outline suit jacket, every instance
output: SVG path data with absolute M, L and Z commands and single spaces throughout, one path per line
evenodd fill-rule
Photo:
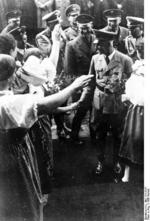
M 129 30 L 127 28 L 120 26 L 119 27 L 119 28 L 116 41 L 114 41 L 114 44 L 117 49 L 118 50 L 123 53 L 127 54 L 127 50 L 125 46 L 125 39 L 129 34 Z M 107 26 L 102 29 L 100 30 L 109 31 L 110 31 L 108 26 Z
M 119 91 L 118 92 L 120 86 L 118 82 L 121 82 L 121 80 L 129 78 L 132 71 L 132 62 L 131 58 L 116 50 L 115 53 L 112 58 L 108 65 L 107 64 L 105 59 L 105 55 L 101 54 L 94 55 L 92 58 L 90 66 L 89 74 L 94 75 L 94 77 L 90 84 L 87 88 L 85 88 L 81 97 L 81 102 L 91 97 L 91 94 L 94 94 L 93 105 L 93 107 L 97 109 L 98 110 L 102 109 L 103 113 L 118 113 L 119 111 L 119 107 L 121 100 L 119 99 L 120 95 L 115 96 L 117 95 Z
M 74 40 L 71 41 L 66 44 L 65 59 L 64 68 L 65 66 L 65 74 L 79 76 L 86 74 L 88 74 L 90 65 L 90 63 L 92 56 L 95 51 L 95 47 L 93 43 L 95 36 L 91 34 L 91 42 L 87 42 L 82 36 L 82 35 L 77 36 Z

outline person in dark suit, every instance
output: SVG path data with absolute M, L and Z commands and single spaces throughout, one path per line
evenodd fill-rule
M 129 30 L 127 28 L 120 26 L 121 20 L 121 18 L 123 11 L 119 9 L 108 9 L 103 12 L 104 17 L 107 21 L 107 26 L 102 29 L 102 30 L 106 31 L 115 32 L 117 33 L 117 36 L 114 42 L 115 47 L 120 51 L 123 53 L 127 54 L 127 51 L 125 47 L 125 39 L 129 34 Z
M 93 19 L 91 16 L 84 14 L 80 14 L 76 19 L 79 31 L 79 35 L 73 40 L 69 42 L 66 44 L 65 59 L 64 68 L 65 66 L 65 74 L 76 78 L 77 77 L 88 73 L 92 56 L 95 51 L 95 46 L 93 43 L 95 36 L 93 35 L 92 28 L 92 23 Z M 84 103 L 84 105 L 81 105 L 78 109 L 73 119 L 71 137 L 73 141 L 77 144 L 83 144 L 83 143 L 79 138 L 78 136 L 82 121 L 86 114 L 89 107 L 90 99 L 89 101 Z M 78 100 L 80 97 L 81 93 L 77 93 L 73 100 Z
M 8 12 L 6 15 L 7 22 L 7 26 L 2 30 L 1 34 L 5 34 L 10 32 L 12 30 L 16 28 L 20 27 L 21 19 L 21 14 L 22 14 L 20 10 L 15 10 Z
M 98 143 L 99 147 L 98 163 L 96 169 L 96 174 L 101 174 L 103 170 L 105 149 L 106 143 L 106 138 L 108 133 L 111 129 L 113 140 L 113 148 L 114 146 L 113 155 L 113 159 L 115 176 L 117 172 L 120 172 L 121 168 L 118 162 L 118 154 L 120 143 L 120 138 L 122 125 L 123 121 L 121 112 L 123 111 L 123 106 L 121 100 L 121 95 L 124 91 L 124 80 L 130 77 L 132 70 L 132 62 L 131 58 L 115 49 L 113 45 L 113 42 L 117 34 L 112 32 L 107 32 L 103 30 L 95 30 L 96 35 L 98 40 L 99 49 L 100 53 L 93 56 L 91 62 L 89 73 L 89 75 L 94 75 L 94 78 L 90 85 L 84 91 L 80 100 L 81 102 L 89 98 L 90 94 L 94 93 L 93 105 L 92 110 L 91 125 L 97 130 L 99 135 L 98 139 L 99 139 Z
M 76 4 L 73 4 L 69 6 L 66 10 L 66 16 L 70 24 L 70 28 L 69 26 L 68 28 L 64 30 L 67 40 L 68 41 L 73 40 L 76 36 L 77 38 L 78 33 L 78 29 L 76 20 L 77 16 L 79 16 L 81 10 L 80 6 Z

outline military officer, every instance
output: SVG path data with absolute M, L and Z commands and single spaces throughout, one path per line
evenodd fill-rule
M 45 29 L 41 32 L 37 34 L 35 39 L 36 41 L 37 46 L 41 48 L 39 49 L 42 49 L 42 43 L 43 35 L 47 37 L 49 39 L 49 43 L 48 41 L 47 44 L 51 43 L 51 33 L 53 29 L 56 24 L 60 24 L 61 23 L 61 19 L 60 12 L 59 10 L 56 10 L 52 12 L 47 14 L 44 16 L 43 16 L 42 20 L 45 21 L 47 26 L 46 29 Z M 45 48 L 45 45 L 44 46 Z
M 103 14 L 105 19 L 107 20 L 107 26 L 102 29 L 102 30 L 116 32 L 117 34 L 117 36 L 114 42 L 114 43 L 118 50 L 122 52 L 123 53 L 127 53 L 125 46 L 125 39 L 129 34 L 129 30 L 127 28 L 120 26 L 121 20 L 122 15 L 123 11 L 119 9 L 107 9 L 109 10 L 105 10 Z
M 43 17 L 43 20 L 46 21 L 47 27 L 47 28 L 38 34 L 37 35 L 35 40 L 38 47 L 43 53 L 44 56 L 49 56 L 49 55 L 51 51 L 51 45 L 52 43 L 51 34 L 55 26 L 55 25 L 59 24 L 60 26 L 61 37 L 60 44 L 59 58 L 57 68 L 56 66 L 57 71 L 56 71 L 58 76 L 59 75 L 62 73 L 64 66 L 64 50 L 66 39 L 66 37 L 61 27 L 61 20 L 62 22 L 60 11 L 58 10 L 56 10 L 52 12 L 47 14 Z M 59 138 L 61 141 L 65 139 L 66 137 L 64 125 L 64 118 L 63 114 L 54 114 L 53 117 L 54 115 L 55 122 L 57 126 L 57 134 Z
M 22 14 L 20 10 L 15 10 L 8 12 L 6 15 L 7 22 L 7 26 L 3 29 L 1 33 L 4 34 L 8 33 L 12 30 L 18 27 L 20 27 L 21 15 Z
M 73 40 L 76 36 L 77 38 L 78 33 L 78 29 L 76 20 L 77 16 L 79 16 L 81 9 L 79 5 L 77 4 L 73 4 L 71 5 L 67 8 L 65 14 L 66 12 L 66 16 L 70 24 L 70 25 L 71 26 L 64 30 L 67 40 L 68 41 Z
M 93 17 L 90 16 L 85 14 L 80 14 L 76 19 L 79 31 L 79 32 L 78 36 L 71 41 L 66 44 L 65 59 L 64 65 L 65 69 L 65 74 L 74 77 L 80 76 L 88 73 L 92 56 L 95 51 L 95 46 L 93 43 L 95 37 L 93 34 L 92 27 L 93 23 Z M 78 136 L 82 121 L 86 114 L 89 107 L 90 99 L 87 100 L 89 101 L 85 103 L 78 108 L 73 119 L 72 126 L 71 137 L 74 142 L 78 145 L 84 144 L 83 143 L 79 138 Z M 81 93 L 78 93 L 73 99 L 73 101 L 78 100 L 80 97 Z
M 130 35 L 125 39 L 126 46 L 128 53 L 128 54 L 133 60 L 134 63 L 136 59 L 140 60 L 137 49 L 140 45 L 144 43 L 144 19 L 142 18 L 130 16 L 128 16 L 126 17 L 127 23 L 127 25 L 130 31 Z
M 99 147 L 98 164 L 97 163 L 96 173 L 100 175 L 103 170 L 105 149 L 107 133 L 111 128 L 113 140 L 113 159 L 115 175 L 118 171 L 119 173 L 121 168 L 118 162 L 118 154 L 120 143 L 120 139 L 122 124 L 122 117 L 121 113 L 123 109 L 121 101 L 121 95 L 124 89 L 123 84 L 124 79 L 129 78 L 132 71 L 132 62 L 131 58 L 115 49 L 113 45 L 114 40 L 117 36 L 117 34 L 113 32 L 108 32 L 104 30 L 95 30 L 96 35 L 98 39 L 98 42 L 100 53 L 93 56 L 91 62 L 89 74 L 95 75 L 94 79 L 88 87 L 83 92 L 80 102 L 84 101 L 89 97 L 91 93 L 94 93 L 92 112 L 93 115 L 91 121 L 92 126 L 99 132 L 99 139 L 98 143 Z

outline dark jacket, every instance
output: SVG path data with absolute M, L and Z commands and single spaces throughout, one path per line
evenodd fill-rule
M 72 27 L 68 27 L 68 28 L 64 30 L 64 32 L 66 36 L 67 41 L 70 41 L 74 39 L 78 36 L 78 30 Z
M 83 35 L 79 35 L 73 40 L 67 43 L 66 47 L 65 56 L 65 74 L 79 76 L 86 74 L 88 74 L 91 60 L 93 53 L 95 52 L 95 48 L 93 43 L 95 36 L 93 35 L 91 35 L 91 41 L 89 42 L 86 41 L 84 37 L 81 36 Z

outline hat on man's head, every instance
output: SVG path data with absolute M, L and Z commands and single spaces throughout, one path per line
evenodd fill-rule
M 76 18 L 76 22 L 79 24 L 83 24 L 81 25 L 87 24 L 93 22 L 93 18 L 94 19 L 92 16 L 85 14 L 81 14 Z
M 6 14 L 6 19 L 9 20 L 9 19 L 21 17 L 22 13 L 20 10 L 15 10 L 11 11 L 7 13 Z
M 26 34 L 26 26 L 20 26 L 22 27 L 17 27 L 13 29 L 8 32 L 9 34 L 13 35 L 13 37 L 17 40 L 22 40 L 22 36 L 25 32 Z
M 60 16 L 61 14 L 59 10 L 56 10 L 52 12 L 47 14 L 46 15 L 42 17 L 42 20 L 47 22 L 50 23 L 56 22 L 59 21 Z
M 107 18 L 114 18 L 121 17 L 123 13 L 123 11 L 119 9 L 107 9 L 109 10 L 105 10 L 103 13 L 104 17 Z
M 100 29 L 100 30 L 95 29 L 93 30 L 95 34 L 97 39 L 102 39 L 107 41 L 112 40 L 113 40 L 117 37 L 117 33 L 115 32 L 110 32 L 103 30 Z
M 0 54 L 0 81 L 6 80 L 14 73 L 15 67 L 15 60 L 12 56 L 4 54 Z
M 26 32 L 26 26 L 20 26 L 22 27 L 17 27 L 9 31 L 8 33 L 13 35 L 14 36 L 22 34 Z
M 80 13 L 81 9 L 79 5 L 77 4 L 72 4 L 68 6 L 65 12 L 66 16 L 69 16 L 71 14 L 76 14 Z
M 139 25 L 143 25 L 144 23 L 144 18 L 135 17 L 131 16 L 127 16 L 126 18 L 128 27 L 129 26 L 131 26 L 135 27 Z

